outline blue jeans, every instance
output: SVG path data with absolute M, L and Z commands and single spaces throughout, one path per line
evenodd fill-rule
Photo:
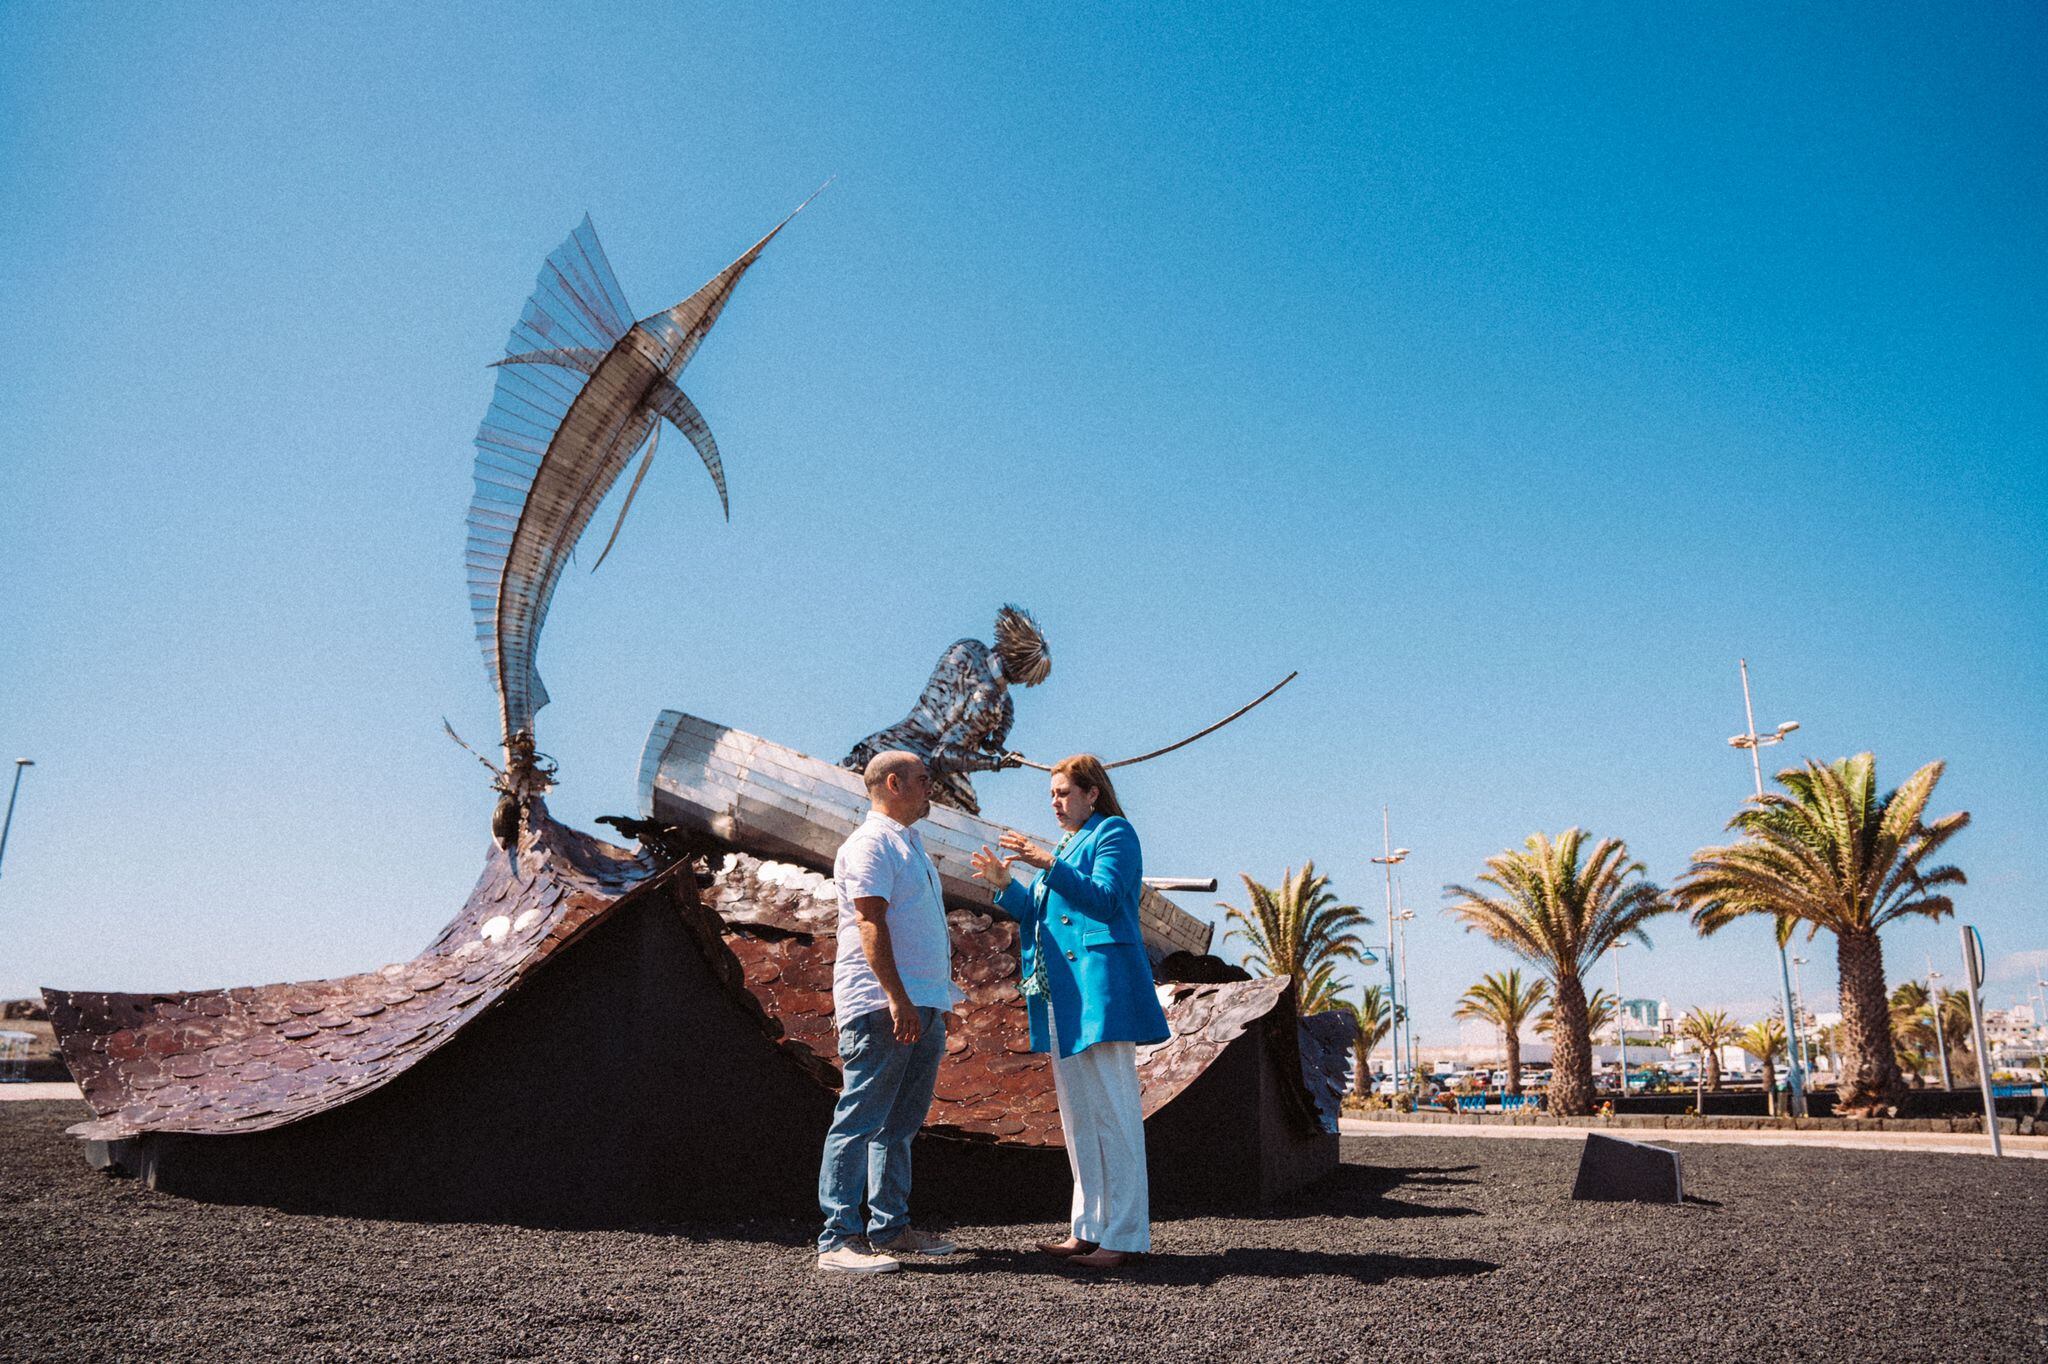
M 862 1234 L 861 1207 L 864 1193 L 868 1206 L 867 1235 L 872 1239 L 888 1239 L 909 1225 L 908 1201 L 911 1181 L 911 1146 L 929 1111 L 938 1070 L 945 1051 L 945 1026 L 941 1010 L 919 1007 L 920 1038 L 908 1047 L 896 1041 L 887 1008 L 860 1015 L 839 1027 L 838 1046 L 843 1068 L 843 1086 L 825 1143 L 819 1181 L 819 1197 L 825 1225 L 818 1242 L 821 1254 Z

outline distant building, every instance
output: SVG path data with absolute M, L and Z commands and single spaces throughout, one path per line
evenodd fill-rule
M 1593 1040 L 1610 1045 L 1617 1044 L 1617 1027 L 1625 1027 L 1631 1045 L 1654 1042 L 1672 1037 L 1675 1032 L 1675 1021 L 1667 1001 L 1637 998 L 1622 1001 L 1618 1020 L 1594 1031 Z
M 2044 1037 L 2040 1026 L 2041 1016 L 2031 1002 L 2002 1009 L 1987 1009 L 1984 1014 L 1985 1039 L 1995 1057 L 2002 1058 L 2039 1057 L 2044 1051 Z

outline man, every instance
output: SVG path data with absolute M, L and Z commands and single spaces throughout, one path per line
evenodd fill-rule
M 1015 715 L 1010 686 L 1035 687 L 1049 675 L 1050 657 L 1042 631 L 1029 613 L 1013 605 L 1004 605 L 995 619 L 993 648 L 973 639 L 956 640 L 941 656 L 912 712 L 903 720 L 858 742 L 840 765 L 861 772 L 876 755 L 888 750 L 906 750 L 923 757 L 934 778 L 934 798 L 938 803 L 976 815 L 980 813 L 970 773 L 999 770 L 1016 762 L 1005 748 Z
M 952 984 L 949 936 L 937 873 L 914 827 L 931 809 L 931 777 L 918 754 L 893 749 L 872 757 L 863 774 L 872 807 L 866 821 L 839 849 L 834 869 L 839 905 L 834 1004 L 844 1082 L 824 1148 L 818 1188 L 824 1224 L 818 1243 L 818 1268 L 826 1272 L 872 1273 L 898 1270 L 901 1255 L 947 1256 L 955 1246 L 909 1225 L 911 1143 L 925 1120 L 943 1055 L 949 1010 L 962 998 Z M 867 1250 L 859 1246 L 863 1194 L 868 1204 Z

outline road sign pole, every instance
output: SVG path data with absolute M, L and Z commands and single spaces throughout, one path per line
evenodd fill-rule
M 1982 941 L 1974 927 L 1965 925 L 1960 928 L 1965 962 L 1974 1047 L 1987 1128 L 1994 1157 L 2003 1155 L 1997 1116 L 1981 1002 L 1981 993 L 1985 968 Z

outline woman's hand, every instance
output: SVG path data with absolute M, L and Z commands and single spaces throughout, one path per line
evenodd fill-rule
M 1016 859 L 1012 857 L 998 858 L 985 844 L 970 856 L 972 874 L 987 883 L 993 891 L 999 892 L 1005 888 L 1012 878 L 1011 865 Z
M 1040 870 L 1049 869 L 1054 859 L 1054 852 L 1017 831 L 1008 831 L 1003 834 L 1000 841 L 1003 848 L 1012 854 L 1010 861 L 1022 860 L 1029 865 Z

